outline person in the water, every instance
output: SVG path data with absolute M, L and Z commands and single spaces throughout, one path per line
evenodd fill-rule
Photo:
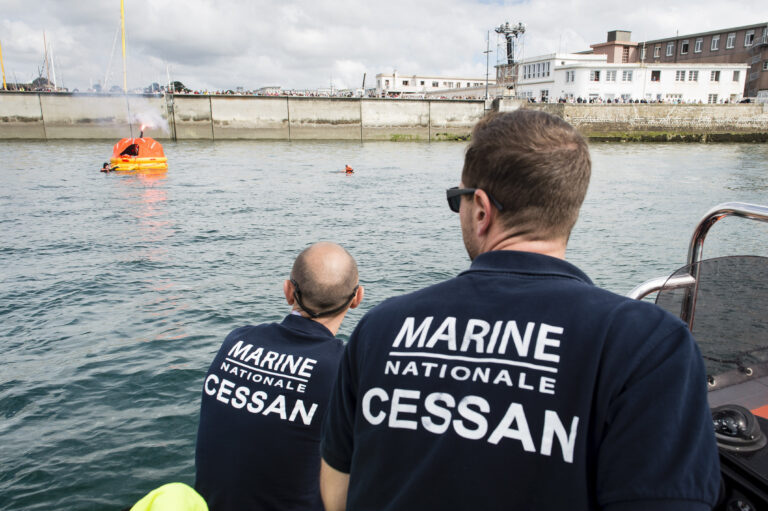
M 322 507 L 318 481 L 320 464 L 319 445 L 320 427 L 343 349 L 343 343 L 335 336 L 348 310 L 357 307 L 363 298 L 363 287 L 359 286 L 357 265 L 351 255 L 336 243 L 321 242 L 311 246 L 299 254 L 283 287 L 285 299 L 292 309 L 282 322 L 237 328 L 226 337 L 204 380 L 195 458 L 196 470 L 195 488 L 206 500 L 212 511 L 268 510 L 321 511 Z
M 345 348 L 321 434 L 321 492 L 327 511 L 374 509 L 379 511 L 456 509 L 568 511 L 705 511 L 717 501 L 720 479 L 718 453 L 707 398 L 706 375 L 702 357 L 686 324 L 653 304 L 637 301 L 597 288 L 581 270 L 565 260 L 567 243 L 587 190 L 591 169 L 588 145 L 582 136 L 561 118 L 535 110 L 520 110 L 488 116 L 474 127 L 458 186 L 447 190 L 448 205 L 458 216 L 465 248 L 472 262 L 470 268 L 444 282 L 385 301 L 362 317 Z
M 102 168 L 101 167 L 101 172 L 107 173 L 113 171 L 114 171 L 118 168 L 115 166 L 110 165 L 108 162 L 104 162 Z
M 354 172 L 353 168 L 347 164 L 345 168 L 345 173 L 348 175 L 353 174 Z

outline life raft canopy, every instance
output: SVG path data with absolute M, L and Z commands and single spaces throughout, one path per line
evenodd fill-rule
M 167 159 L 165 156 L 162 145 L 151 137 L 142 137 L 138 138 L 126 138 L 122 139 L 114 145 L 110 163 L 120 171 L 149 170 L 167 170 Z

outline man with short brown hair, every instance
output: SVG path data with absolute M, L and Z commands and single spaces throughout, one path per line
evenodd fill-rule
M 561 119 L 541 112 L 522 110 L 490 116 L 476 126 L 467 152 L 460 186 L 446 191 L 450 210 L 459 213 L 463 239 L 472 263 L 470 269 L 447 281 L 382 303 L 363 317 L 348 342 L 323 426 L 321 492 L 327 510 L 471 509 L 669 511 L 710 509 L 716 500 L 719 484 L 719 463 L 707 400 L 704 368 L 700 353 L 684 323 L 652 304 L 630 300 L 595 287 L 585 274 L 565 260 L 567 241 L 587 189 L 591 169 L 587 146 L 581 135 Z

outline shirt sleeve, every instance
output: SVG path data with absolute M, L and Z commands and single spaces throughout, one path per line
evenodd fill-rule
M 353 429 L 356 412 L 357 386 L 353 378 L 355 372 L 352 357 L 352 347 L 355 333 L 345 347 L 337 375 L 330 398 L 327 411 L 322 425 L 320 449 L 322 458 L 333 468 L 344 473 L 350 473 L 351 463 L 354 445 L 353 438 Z
M 617 510 L 652 509 L 710 509 L 717 500 L 720 478 L 719 460 L 707 397 L 705 369 L 700 352 L 688 329 L 671 317 L 653 328 L 627 321 L 617 334 L 621 336 L 637 336 L 639 332 L 650 332 L 641 336 L 637 354 L 622 354 L 632 361 L 621 365 L 626 371 L 610 400 L 602 438 L 596 439 L 599 443 L 596 480 L 598 501 L 603 509 Z

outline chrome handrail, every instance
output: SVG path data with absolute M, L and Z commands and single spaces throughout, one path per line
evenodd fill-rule
M 689 246 L 687 265 L 692 268 L 696 268 L 695 264 L 701 261 L 703 256 L 703 246 L 706 236 L 713 225 L 720 220 L 729 216 L 735 216 L 764 222 L 768 222 L 768 206 L 757 205 L 748 203 L 731 202 L 720 204 L 709 210 L 699 222 L 691 238 Z M 675 277 L 658 277 L 647 281 L 634 288 L 627 296 L 634 299 L 640 299 L 662 289 L 688 288 L 681 310 L 681 317 L 691 329 L 693 325 L 696 298 L 698 289 L 698 275 L 689 274 Z
M 675 289 L 679 288 L 690 287 L 695 284 L 695 279 L 690 275 L 683 275 L 675 277 L 659 277 L 651 279 L 637 286 L 626 295 L 633 299 L 641 299 L 649 295 L 662 289 Z
M 704 241 L 711 227 L 718 221 L 729 216 L 734 216 L 766 222 L 768 222 L 768 206 L 757 205 L 753 204 L 734 202 L 719 204 L 713 208 L 704 215 L 700 221 L 690 241 L 688 255 L 688 264 L 691 265 L 697 262 L 701 261 Z

